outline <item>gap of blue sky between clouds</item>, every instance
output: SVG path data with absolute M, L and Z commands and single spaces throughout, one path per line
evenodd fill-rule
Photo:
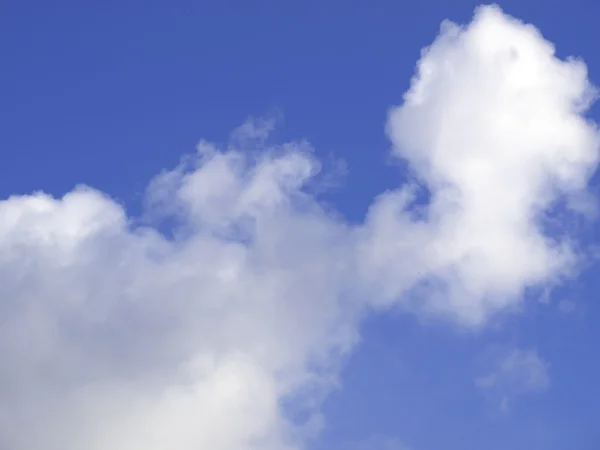
M 133 226 L 121 205 L 96 190 L 81 186 L 58 200 L 42 193 L 12 197 L 0 203 L 0 291 L 3 297 L 0 333 L 1 376 L 0 393 L 0 444 L 14 450 L 167 450 L 295 450 L 305 448 L 324 425 L 318 405 L 339 380 L 340 361 L 357 345 L 359 320 L 372 311 L 396 308 L 416 315 L 440 318 L 463 327 L 482 328 L 492 316 L 517 310 L 526 288 L 548 287 L 576 274 L 585 256 L 568 230 L 553 236 L 543 233 L 546 214 L 560 200 L 572 214 L 590 214 L 587 184 L 597 165 L 599 139 L 596 125 L 583 116 L 596 94 L 582 61 L 556 59 L 553 46 L 532 26 L 506 16 L 498 7 L 480 7 L 468 27 L 445 22 L 433 44 L 424 51 L 402 104 L 391 109 L 385 129 L 393 145 L 393 156 L 408 161 L 414 181 L 375 197 L 362 224 L 352 225 L 326 209 L 304 188 L 320 171 L 309 142 L 269 143 L 270 121 L 249 120 L 224 148 L 205 141 L 181 166 L 156 176 L 148 188 L 147 203 L 150 216 L 176 218 L 177 228 L 169 239 L 151 226 Z M 292 421 L 282 404 L 290 400 L 306 413 L 304 422 Z M 415 214 L 414 195 L 420 189 L 428 189 L 431 200 Z M 491 375 L 480 380 L 481 388 L 496 388 L 503 379 Z M 519 366 L 542 364 L 524 354 L 512 361 Z

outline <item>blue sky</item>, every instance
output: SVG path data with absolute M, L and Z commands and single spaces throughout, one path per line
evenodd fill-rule
M 147 444 L 143 429 L 162 429 L 151 449 L 176 448 L 362 450 L 513 449 L 591 449 L 600 445 L 597 345 L 597 232 L 593 211 L 580 214 L 555 203 L 576 204 L 581 197 L 594 206 L 600 194 L 595 177 L 597 105 L 582 114 L 591 121 L 553 134 L 553 130 L 580 117 L 575 105 L 587 86 L 575 64 L 546 62 L 557 77 L 536 73 L 522 92 L 537 92 L 531 111 L 557 111 L 532 138 L 520 124 L 509 124 L 506 143 L 476 119 L 520 112 L 503 104 L 505 79 L 474 68 L 496 49 L 483 31 L 464 34 L 478 49 L 465 51 L 451 39 L 430 53 L 432 64 L 447 60 L 458 76 L 434 78 L 430 103 L 405 99 L 422 49 L 437 40 L 442 20 L 468 26 L 479 3 L 463 1 L 291 2 L 100 2 L 7 2 L 0 5 L 0 99 L 1 197 L 23 196 L 0 207 L 2 259 L 0 269 L 3 321 L 4 332 L 0 354 L 6 363 L 0 396 L 8 406 L 0 415 L 0 448 L 24 450 L 46 441 L 53 448 L 133 449 Z M 574 55 L 586 63 L 590 84 L 600 84 L 597 20 L 600 5 L 588 0 L 550 1 L 500 2 L 505 14 L 534 25 L 556 48 L 557 59 Z M 180 407 L 160 403 L 162 389 L 181 387 L 181 366 L 206 355 L 214 358 L 211 375 L 192 375 L 204 396 Z M 386 223 L 385 191 L 395 203 L 402 185 L 419 184 L 418 206 L 431 201 L 426 227 L 412 220 Z M 80 393 L 100 385 L 128 425 L 117 429 L 100 411 L 114 411 Z M 449 256 L 463 240 L 474 263 L 421 254 L 431 241 Z M 475 162 L 497 169 L 489 178 L 475 182 L 461 168 Z M 220 397 L 220 378 L 239 382 L 234 398 L 249 396 L 248 405 Z M 460 194 L 459 209 L 431 200 L 449 185 Z M 128 398 L 161 412 L 149 418 L 123 407 Z M 544 53 L 528 49 L 529 35 L 513 41 L 526 62 Z M 575 260 L 541 239 L 573 241 Z M 82 183 L 98 191 L 81 190 L 60 201 L 34 194 L 41 190 L 59 199 Z M 68 431 L 75 417 L 84 417 L 90 433 Z M 472 144 L 486 159 L 473 161 L 460 150 Z M 437 128 L 436 114 L 444 115 L 457 134 Z M 54 431 L 33 405 L 55 413 Z M 170 432 L 189 420 L 180 441 L 169 441 Z M 298 409 L 306 389 L 309 404 L 295 421 L 292 410 Z M 213 280 L 221 277 L 241 286 L 235 293 Z M 499 11 L 501 32 L 516 33 Z M 246 123 L 235 143 L 227 144 L 233 129 Z M 207 274 L 215 261 L 223 262 L 223 273 Z M 385 253 L 402 242 L 412 251 Z M 446 235 L 452 224 L 472 231 Z M 184 154 L 193 156 L 189 167 L 178 166 Z M 198 141 L 211 148 L 193 157 Z M 296 279 L 278 270 L 287 267 L 300 274 Z M 311 177 L 320 160 L 321 174 Z

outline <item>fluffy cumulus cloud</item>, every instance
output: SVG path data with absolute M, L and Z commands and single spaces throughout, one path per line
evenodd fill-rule
M 373 277 L 389 288 L 387 301 L 395 301 L 399 292 L 418 286 L 413 302 L 421 309 L 453 316 L 476 325 L 483 323 L 490 314 L 515 304 L 527 287 L 557 279 L 572 272 L 578 260 L 577 250 L 568 236 L 550 237 L 544 233 L 544 213 L 561 198 L 570 209 L 578 210 L 586 196 L 585 186 L 597 163 L 598 131 L 581 114 L 593 99 L 595 91 L 588 81 L 585 64 L 576 60 L 563 61 L 555 57 L 553 46 L 533 27 L 506 16 L 496 7 L 478 8 L 472 23 L 465 28 L 446 22 L 434 43 L 424 51 L 410 89 L 405 95 L 405 103 L 391 111 L 387 128 L 394 146 L 394 154 L 410 163 L 417 184 L 428 189 L 430 201 L 417 220 L 402 212 L 410 198 L 410 188 L 382 196 L 373 206 L 369 221 L 371 236 L 367 249 Z
M 330 218 L 300 188 L 317 168 L 302 144 L 291 144 L 248 157 L 235 147 L 220 151 L 210 144 L 201 144 L 198 156 L 186 166 L 160 176 L 152 183 L 149 200 L 154 211 L 170 211 L 178 221 L 174 238 L 167 239 L 152 228 L 131 227 L 121 206 L 95 191 L 81 187 L 58 201 L 43 194 L 11 198 L 0 205 L 1 284 L 3 303 L 0 356 L 11 364 L 2 364 L 0 434 L 7 448 L 90 449 L 275 449 L 296 448 L 304 431 L 284 419 L 281 400 L 294 393 L 300 407 L 310 407 L 330 382 L 336 354 L 344 352 L 355 340 L 354 323 L 357 309 L 349 292 L 350 230 Z M 254 128 L 238 141 L 252 145 L 260 142 Z
M 413 182 L 376 198 L 363 225 L 350 225 L 321 206 L 304 188 L 320 171 L 308 143 L 266 144 L 270 123 L 251 121 L 238 130 L 227 148 L 203 142 L 196 153 L 178 167 L 157 176 L 148 189 L 148 213 L 156 220 L 167 218 L 173 232 L 161 233 L 162 226 L 136 226 L 119 203 L 92 189 L 81 186 L 59 200 L 42 193 L 12 197 L 0 203 L 0 447 L 17 450 L 168 450 L 269 450 L 300 449 L 319 428 L 318 402 L 336 382 L 339 362 L 357 342 L 357 322 L 372 308 L 399 306 L 416 313 L 439 316 L 466 326 L 482 326 L 489 316 L 517 305 L 527 288 L 552 284 L 577 268 L 578 252 L 568 235 L 547 236 L 543 215 L 561 199 L 568 206 L 579 204 L 597 160 L 598 130 L 582 116 L 593 95 L 583 63 L 575 60 L 561 61 L 536 29 L 505 16 L 497 7 L 479 8 L 472 23 L 464 28 L 446 22 L 434 43 L 424 51 L 414 79 L 402 105 L 391 110 L 387 127 L 397 157 L 409 161 Z M 430 201 L 416 204 L 414 197 L 425 190 Z

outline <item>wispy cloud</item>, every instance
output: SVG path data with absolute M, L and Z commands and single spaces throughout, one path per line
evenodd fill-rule
M 513 349 L 499 356 L 494 360 L 488 373 L 476 379 L 476 386 L 493 398 L 500 401 L 501 410 L 507 411 L 511 400 L 519 395 L 543 392 L 550 387 L 549 365 L 541 358 L 535 350 Z
M 390 437 L 378 435 L 375 435 L 365 440 L 348 445 L 344 450 L 411 450 L 408 446 L 399 439 L 395 437 Z

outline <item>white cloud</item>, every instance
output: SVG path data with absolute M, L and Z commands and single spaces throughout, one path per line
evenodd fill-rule
M 391 110 L 387 128 L 397 156 L 408 160 L 418 183 L 430 190 L 431 202 L 421 213 L 424 219 L 416 220 L 405 212 L 411 188 L 385 194 L 373 205 L 368 223 L 370 230 L 365 252 L 369 277 L 385 287 L 384 297 L 391 301 L 421 282 L 415 302 L 419 310 L 433 311 L 477 325 L 495 312 L 516 305 L 527 287 L 556 281 L 576 268 L 577 254 L 567 235 L 555 239 L 543 233 L 544 214 L 562 195 L 571 204 L 586 196 L 586 184 L 597 163 L 599 139 L 596 127 L 580 115 L 591 100 L 594 90 L 588 82 L 585 65 L 579 60 L 562 61 L 555 57 L 553 46 L 542 38 L 537 29 L 506 16 L 496 7 L 479 8 L 472 23 L 465 28 L 446 22 L 435 42 L 423 52 L 416 75 L 402 105 Z
M 538 354 L 536 350 L 512 349 L 511 351 L 498 355 L 493 362 L 490 372 L 476 379 L 476 385 L 487 394 L 500 400 L 500 405 L 503 410 L 507 409 L 512 398 L 518 395 L 543 392 L 550 386 L 549 365 Z
M 489 315 L 517 304 L 525 287 L 553 282 L 573 266 L 577 256 L 567 241 L 553 242 L 541 231 L 540 216 L 560 194 L 581 195 L 596 163 L 597 139 L 596 129 L 579 116 L 590 90 L 582 63 L 559 61 L 534 29 L 513 21 L 494 8 L 480 9 L 473 23 L 463 30 L 447 24 L 419 64 L 419 71 L 404 104 L 391 112 L 388 128 L 397 155 L 409 160 L 419 180 L 431 190 L 432 202 L 419 220 L 410 206 L 410 188 L 384 194 L 375 201 L 364 226 L 351 226 L 325 212 L 303 187 L 320 169 L 307 143 L 291 143 L 275 147 L 265 144 L 271 123 L 250 122 L 235 132 L 228 149 L 201 142 L 197 155 L 156 178 L 149 188 L 148 207 L 154 217 L 175 216 L 178 227 L 172 240 L 152 228 L 134 226 L 120 205 L 90 188 L 78 188 L 60 200 L 41 194 L 9 198 L 0 205 L 0 446 L 17 450 L 124 450 L 145 449 L 279 450 L 298 449 L 319 424 L 318 401 L 336 382 L 339 360 L 358 340 L 356 324 L 369 306 L 389 306 L 396 302 L 424 313 L 441 313 L 461 324 L 481 326 Z M 281 402 L 288 400 L 314 414 L 305 427 L 290 420 Z
M 57 201 L 41 194 L 12 198 L 0 204 L 0 271 L 3 314 L 0 335 L 0 356 L 4 362 L 0 375 L 0 436 L 6 446 L 16 449 L 184 449 L 294 448 L 295 432 L 282 414 L 280 401 L 303 387 L 317 392 L 327 386 L 336 361 L 333 353 L 344 352 L 355 340 L 353 297 L 344 292 L 349 286 L 349 230 L 323 213 L 299 188 L 316 167 L 301 144 L 270 149 L 252 162 L 235 148 L 224 152 L 204 143 L 191 171 L 179 170 L 158 178 L 151 188 L 155 209 L 165 200 L 179 213 L 182 225 L 176 238 L 170 242 L 150 228 L 131 228 L 121 207 L 98 192 L 82 188 Z

